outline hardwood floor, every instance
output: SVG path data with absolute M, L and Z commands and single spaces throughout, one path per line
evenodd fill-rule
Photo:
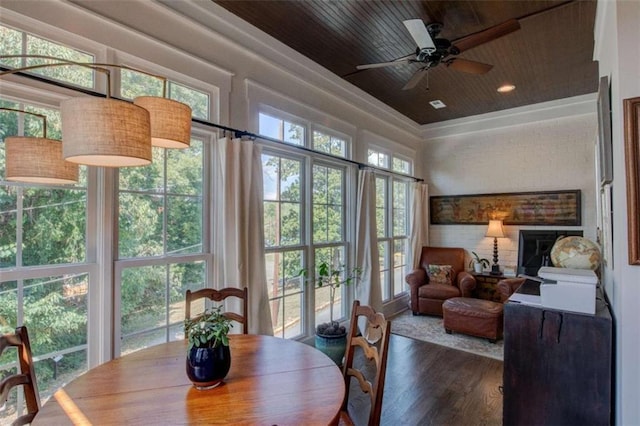
M 390 341 L 381 421 L 381 425 L 397 426 L 403 425 L 502 425 L 502 396 L 498 387 L 502 385 L 502 361 L 392 334 Z M 350 397 L 350 411 L 358 418 L 360 413 L 368 413 L 368 399 L 357 388 L 356 381 L 352 379 Z M 361 419 L 366 424 L 366 415 Z

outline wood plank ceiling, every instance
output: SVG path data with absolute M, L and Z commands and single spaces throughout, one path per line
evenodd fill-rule
M 489 1 L 453 0 L 449 1 L 279 0 L 212 0 L 219 5 L 304 55 L 420 124 L 432 123 L 579 95 L 597 92 L 598 64 L 592 61 L 596 0 L 556 1 Z M 462 52 L 456 57 L 494 65 L 486 74 L 474 74 L 458 71 L 442 63 L 431 69 L 414 89 L 401 90 L 416 71 L 424 67 L 425 63 L 404 63 L 387 67 L 356 71 L 357 65 L 391 61 L 409 55 L 415 59 L 416 43 L 403 24 L 403 20 L 421 18 L 425 24 L 438 22 L 444 25 L 438 37 L 454 41 L 514 18 L 518 20 L 521 29 Z M 516 90 L 504 95 L 495 90 L 506 83 L 515 84 Z M 447 108 L 434 109 L 428 103 L 434 100 L 441 100 Z

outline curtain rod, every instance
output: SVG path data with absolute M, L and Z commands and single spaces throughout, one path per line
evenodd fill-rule
M 400 173 L 391 170 L 341 157 L 339 157 L 306 147 L 297 145 L 289 144 L 281 140 L 226 126 L 202 119 L 192 117 L 192 122 L 209 127 L 213 127 L 228 132 L 233 132 L 236 137 L 240 138 L 244 136 L 254 140 L 259 139 L 283 145 L 302 151 L 321 155 L 328 158 L 356 165 L 361 169 L 369 168 L 386 173 L 411 179 L 421 183 L 424 179 Z M 97 97 L 106 97 L 105 94 L 70 84 L 52 80 L 41 76 L 23 72 L 16 72 L 14 75 L 28 78 L 37 81 L 74 91 Z M 14 69 L 0 65 L 0 72 L 9 71 Z M 117 99 L 127 101 L 126 99 L 122 99 L 112 96 L 112 99 Z

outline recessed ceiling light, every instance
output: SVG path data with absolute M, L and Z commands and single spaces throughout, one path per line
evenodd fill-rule
M 506 93 L 510 92 L 514 90 L 516 86 L 512 84 L 504 84 L 497 89 L 498 92 L 502 93 Z
M 444 108 L 447 106 L 440 100 L 433 100 L 435 101 L 430 101 L 429 103 L 432 107 L 436 109 Z

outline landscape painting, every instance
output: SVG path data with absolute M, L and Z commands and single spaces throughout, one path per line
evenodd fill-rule
M 581 226 L 581 194 L 580 190 L 562 190 L 554 191 L 507 193 L 443 196 L 430 196 L 430 224 L 487 224 L 492 219 L 501 219 L 505 225 L 537 225 L 560 226 Z

